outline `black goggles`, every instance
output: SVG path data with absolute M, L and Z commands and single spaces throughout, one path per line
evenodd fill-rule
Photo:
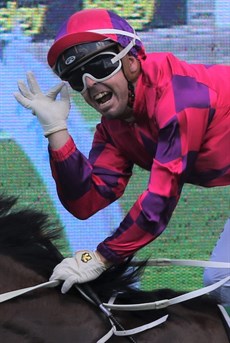
M 79 92 L 84 93 L 87 88 L 86 82 L 85 80 L 87 76 L 97 82 L 101 82 L 107 80 L 115 74 L 121 69 L 122 65 L 121 61 L 119 60 L 114 63 L 113 64 L 112 59 L 118 55 L 116 53 L 107 51 L 108 52 L 102 52 L 93 57 L 92 57 L 69 72 L 67 76 L 61 78 L 68 82 L 73 89 Z

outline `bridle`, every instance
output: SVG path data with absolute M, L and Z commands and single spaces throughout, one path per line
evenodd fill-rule
M 121 336 L 125 336 L 129 341 L 134 343 L 136 342 L 132 336 L 133 335 L 144 331 L 164 323 L 167 319 L 168 315 L 162 317 L 155 321 L 130 330 L 125 330 L 111 312 L 111 310 L 128 311 L 149 310 L 166 308 L 166 307 L 199 297 L 212 291 L 218 288 L 230 280 L 230 276 L 229 276 L 211 285 L 184 294 L 173 298 L 153 302 L 138 304 L 115 304 L 114 302 L 116 297 L 111 298 L 108 303 L 102 303 L 91 287 L 87 284 L 75 285 L 76 288 L 85 299 L 99 308 L 109 320 L 112 327 L 110 331 L 96 343 L 105 343 L 112 335 Z M 220 268 L 230 268 L 230 263 L 206 261 L 188 260 L 157 259 L 155 260 L 149 260 L 146 264 L 146 266 L 166 266 L 170 265 Z M 0 303 L 11 299 L 32 291 L 39 289 L 58 286 L 61 282 L 56 280 L 50 281 L 30 287 L 25 288 L 5 293 L 0 295 Z M 230 322 L 228 318 L 227 313 L 222 305 L 217 305 L 226 321 L 228 327 L 230 328 Z M 138 266 L 144 263 L 140 261 L 133 261 L 130 266 Z

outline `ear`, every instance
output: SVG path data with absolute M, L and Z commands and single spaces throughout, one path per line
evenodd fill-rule
M 138 71 L 139 71 L 139 67 L 140 63 L 134 56 L 128 56 L 129 63 L 130 69 L 131 72 L 134 73 Z
M 138 59 L 131 55 L 127 55 L 122 59 L 123 69 L 124 73 L 128 81 L 135 82 L 140 74 L 141 70 L 140 62 Z

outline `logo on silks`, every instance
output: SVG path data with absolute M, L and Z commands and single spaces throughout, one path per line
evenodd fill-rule
M 84 252 L 81 257 L 81 261 L 85 263 L 89 262 L 92 258 L 92 257 L 88 252 Z

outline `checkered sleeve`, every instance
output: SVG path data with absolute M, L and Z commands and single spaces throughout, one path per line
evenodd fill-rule
M 87 159 L 77 148 L 71 136 L 64 147 L 56 151 L 49 149 L 51 169 L 53 177 L 55 181 L 59 198 L 66 209 L 76 217 L 80 219 L 87 219 L 95 213 L 113 202 L 122 195 L 132 173 L 133 164 L 121 155 L 114 146 L 111 140 L 105 142 L 103 130 L 98 126 L 91 150 Z

